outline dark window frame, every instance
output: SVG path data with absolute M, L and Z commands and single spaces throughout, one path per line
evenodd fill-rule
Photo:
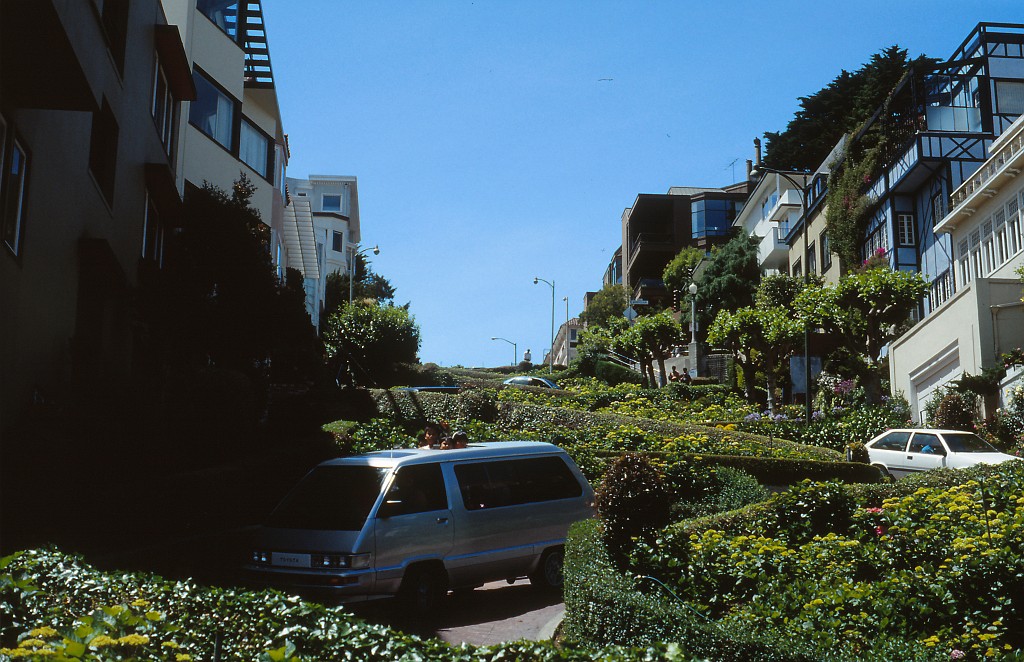
M 107 99 L 104 98 L 100 110 L 93 113 L 90 141 L 89 164 L 89 170 L 107 204 L 112 208 L 114 203 L 116 188 L 119 136 L 119 127 L 116 116 Z
M 238 157 L 240 161 L 249 167 L 262 178 L 272 185 L 274 184 L 275 166 L 275 152 L 274 147 L 275 143 L 271 136 L 253 121 L 242 113 L 239 125 L 238 152 Z M 254 166 L 246 160 L 242 158 L 242 125 L 246 125 L 252 129 L 266 141 L 266 161 L 263 167 L 266 172 L 261 172 Z
M 194 66 L 193 71 L 193 79 L 196 84 L 197 99 L 190 103 L 188 123 L 201 133 L 237 158 L 240 139 L 241 113 L 242 103 L 232 95 L 211 76 L 198 66 Z M 225 145 L 216 137 L 197 122 L 193 120 L 193 109 L 199 100 L 201 85 L 198 84 L 197 78 L 209 85 L 231 102 L 232 107 L 231 128 L 231 145 Z
M 29 173 L 31 161 L 31 153 L 19 136 L 13 124 L 9 122 L 0 114 L 0 191 L 0 239 L 9 253 L 17 259 L 22 258 L 26 221 L 27 195 L 29 184 Z M 16 186 L 12 182 L 12 175 L 10 171 L 15 151 L 21 154 L 21 165 Z M 16 205 L 16 211 L 11 206 Z

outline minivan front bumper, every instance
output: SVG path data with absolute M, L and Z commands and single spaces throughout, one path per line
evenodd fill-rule
M 332 601 L 345 602 L 356 602 L 385 597 L 384 595 L 374 595 L 375 573 L 372 569 L 339 571 L 319 571 L 308 569 L 296 569 L 271 567 L 254 564 L 247 564 L 242 567 L 246 583 L 252 586 L 264 588 L 272 588 L 311 597 L 329 597 Z

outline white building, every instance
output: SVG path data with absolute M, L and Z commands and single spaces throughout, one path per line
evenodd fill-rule
M 288 207 L 295 209 L 296 232 L 303 258 L 300 269 L 303 273 L 306 292 L 306 306 L 314 326 L 319 330 L 324 303 L 327 276 L 336 273 L 347 274 L 351 268 L 351 262 L 360 241 L 360 229 L 357 181 L 355 176 L 310 175 L 308 179 L 287 178 Z
M 950 196 L 950 210 L 935 227 L 936 233 L 949 233 L 953 250 L 955 293 L 931 314 L 892 344 L 890 351 L 890 374 L 894 392 L 904 392 L 916 416 L 920 421 L 924 406 L 936 389 L 965 374 L 979 375 L 984 368 L 998 367 L 1000 355 L 1024 346 L 1024 305 L 1021 301 L 1022 283 L 1015 270 L 1024 264 L 1024 222 L 1021 210 L 1024 205 L 1024 118 L 1018 118 L 991 145 L 989 159 Z M 1001 385 L 1001 405 L 1009 387 L 1021 379 L 1021 366 L 1009 370 Z
M 271 247 L 272 256 L 286 259 L 279 243 L 283 228 L 284 174 L 288 155 L 272 71 L 266 32 L 260 0 L 241 2 L 225 0 L 161 0 L 169 22 L 179 28 L 196 90 L 196 100 L 182 104 L 182 126 L 178 139 L 179 165 L 178 175 L 179 186 L 187 196 L 191 187 L 200 187 L 207 182 L 229 192 L 242 172 L 256 187 L 250 202 L 270 227 L 275 240 Z

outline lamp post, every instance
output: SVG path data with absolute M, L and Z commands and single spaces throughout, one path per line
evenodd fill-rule
M 380 255 L 380 250 L 378 245 L 366 249 L 358 250 L 358 244 L 350 244 L 348 246 L 350 254 L 349 265 L 349 304 L 353 303 L 355 274 L 356 264 L 356 256 L 372 251 L 376 255 Z
M 513 367 L 518 363 L 517 344 L 514 342 L 504 338 L 500 337 L 491 337 L 491 341 L 499 340 L 503 341 L 512 345 L 514 353 L 514 359 L 512 365 Z
M 800 192 L 800 217 L 802 224 L 803 246 L 803 257 L 801 261 L 801 268 L 805 289 L 809 283 L 810 275 L 809 264 L 809 220 L 807 216 L 807 186 L 806 175 L 803 184 L 798 182 L 786 172 L 759 164 L 751 170 L 751 177 L 758 177 L 764 174 L 775 174 L 782 177 L 792 184 Z M 804 374 L 805 424 L 809 425 L 811 421 L 812 410 L 811 395 L 811 373 L 809 343 L 810 330 L 809 323 L 805 319 L 804 324 Z
M 697 340 L 697 329 L 696 306 L 696 294 L 698 290 L 696 283 L 691 282 L 688 288 L 688 290 L 691 296 L 691 344 L 696 344 Z
M 551 320 L 551 343 L 549 353 L 549 374 L 553 372 L 554 353 L 555 327 L 555 285 L 553 280 L 551 281 L 538 277 L 534 277 L 533 281 L 535 285 L 542 281 L 551 288 L 552 295 Z

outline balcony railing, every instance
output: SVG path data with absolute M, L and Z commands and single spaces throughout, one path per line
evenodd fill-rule
M 1019 131 L 1017 135 L 1002 145 L 997 151 L 979 170 L 952 193 L 949 200 L 949 212 L 953 211 L 957 206 L 961 204 L 975 192 L 984 188 L 986 184 L 1001 171 L 1007 164 L 1024 151 L 1024 131 Z
M 631 242 L 632 246 L 628 258 L 630 265 L 634 262 L 638 254 L 642 250 L 670 250 L 674 247 L 672 234 L 654 233 L 639 233 Z

